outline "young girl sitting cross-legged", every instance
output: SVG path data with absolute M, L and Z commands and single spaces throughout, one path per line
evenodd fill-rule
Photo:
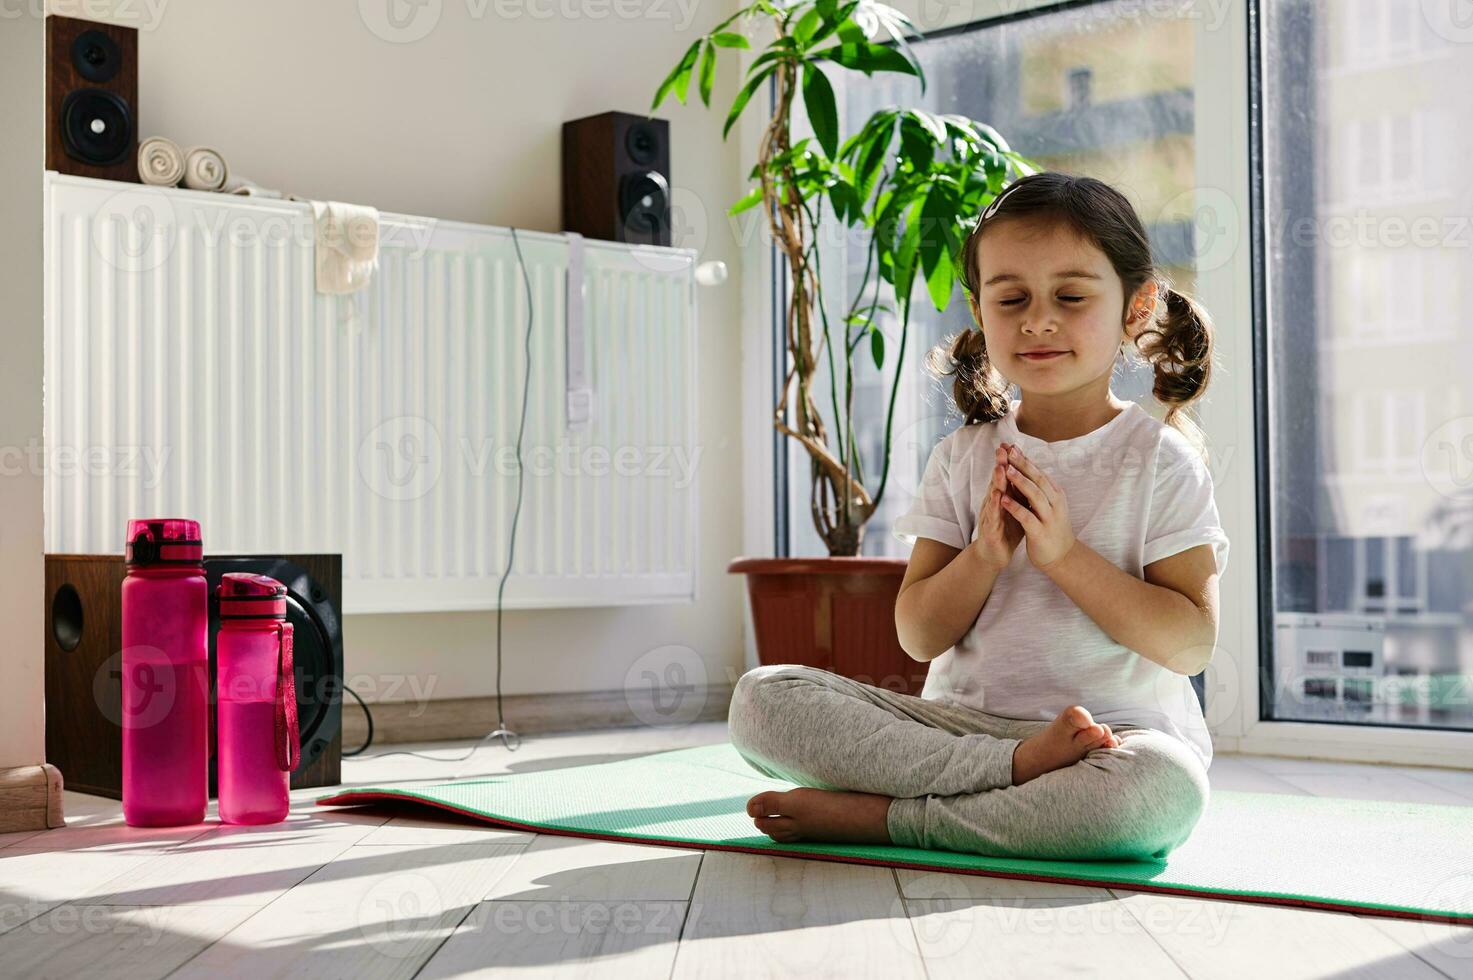
M 1189 836 L 1208 803 L 1211 743 L 1190 677 L 1208 666 L 1218 635 L 1218 581 L 1229 554 L 1198 429 L 1182 410 L 1203 394 L 1211 374 L 1212 324 L 1200 305 L 1173 288 L 1153 263 L 1146 231 L 1131 204 L 1117 190 L 1095 179 L 1045 171 L 1018 179 L 989 204 L 964 244 L 959 271 L 977 325 L 931 353 L 955 377 L 953 396 L 964 421 L 932 451 L 916 498 L 893 532 L 914 545 L 895 608 L 898 637 L 908 655 L 931 666 L 920 698 L 800 665 L 764 665 L 741 676 L 728 713 L 731 742 L 756 770 L 800 787 L 759 793 L 746 806 L 759 831 L 780 842 L 808 840 L 888 844 L 1040 859 L 1162 859 Z M 1166 406 L 1165 422 L 1111 392 L 1112 371 L 1128 343 L 1154 367 L 1154 397 Z

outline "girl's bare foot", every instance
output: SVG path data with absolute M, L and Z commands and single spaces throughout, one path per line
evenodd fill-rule
M 1019 785 L 1055 769 L 1074 764 L 1095 748 L 1116 747 L 1121 741 L 1107 726 L 1094 722 L 1087 709 L 1079 705 L 1072 705 L 1063 710 L 1045 729 L 1021 741 L 1013 755 L 1013 785 Z
M 832 791 L 808 787 L 802 787 L 787 791 L 768 791 L 757 794 L 747 802 L 747 812 L 761 832 L 779 842 L 793 842 L 802 840 L 859 843 L 890 844 L 887 819 L 891 797 L 867 793 Z

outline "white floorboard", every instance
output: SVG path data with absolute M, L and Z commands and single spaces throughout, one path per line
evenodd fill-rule
M 279 825 L 243 827 L 219 824 L 213 803 L 204 824 L 182 828 L 127 828 L 118 802 L 66 791 L 67 827 L 0 837 L 0 977 L 354 977 L 881 977 L 1366 977 L 1473 979 L 1473 928 L 1077 885 L 603 841 L 496 828 L 451 814 L 404 814 L 389 808 L 324 809 L 312 802 L 332 789 L 295 790 L 292 814 Z M 431 784 L 451 779 L 586 765 L 727 740 L 720 722 L 665 729 L 629 729 L 524 738 L 518 750 L 466 742 L 390 747 L 344 761 L 344 786 Z M 1439 803 L 1473 808 L 1473 772 L 1217 754 L 1209 771 L 1214 789 Z

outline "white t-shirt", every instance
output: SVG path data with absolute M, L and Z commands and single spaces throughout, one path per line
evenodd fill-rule
M 945 436 L 932 451 L 911 509 L 895 521 L 893 533 L 908 544 L 921 535 L 960 549 L 975 538 L 977 515 L 1000 441 L 1013 442 L 1065 491 L 1075 537 L 1130 574 L 1144 579 L 1144 565 L 1205 543 L 1213 546 L 1219 576 L 1225 570 L 1229 541 L 1219 524 L 1210 472 L 1190 440 L 1133 402 L 1103 426 L 1076 438 L 1049 442 L 1021 433 L 1016 426 L 1017 399 L 1008 414 L 995 422 L 965 425 Z M 1196 749 L 1206 767 L 1211 765 L 1212 745 L 1190 677 L 1169 670 L 1112 640 L 1059 586 L 1031 564 L 1024 539 L 997 580 L 974 625 L 955 645 L 932 661 L 921 697 L 950 699 L 998 716 L 1049 721 L 1070 704 L 1081 704 L 1104 724 L 1129 723 L 1168 732 Z

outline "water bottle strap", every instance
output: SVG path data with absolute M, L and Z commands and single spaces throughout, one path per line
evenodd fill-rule
M 298 766 L 300 748 L 293 654 L 292 633 L 287 631 L 282 623 L 277 623 L 278 651 L 275 709 L 275 751 L 278 768 L 289 773 Z

